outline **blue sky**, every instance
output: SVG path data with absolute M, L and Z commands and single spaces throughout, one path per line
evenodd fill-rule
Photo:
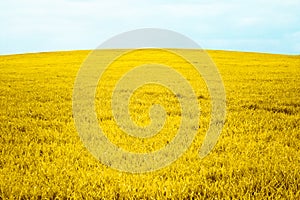
M 8 1 L 2 0 L 0 4 L 0 23 L 1 27 L 0 36 L 0 54 L 9 54 L 48 51 L 80 49 L 93 49 L 109 38 L 117 34 L 139 28 L 165 28 L 181 33 L 191 38 L 204 48 L 277 53 L 294 54 L 300 54 L 300 0 L 247 0 L 243 1 L 237 0 L 180 0 L 63 0 L 12 0 Z

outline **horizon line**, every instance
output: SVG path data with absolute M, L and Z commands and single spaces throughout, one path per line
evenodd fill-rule
M 191 50 L 195 50 L 214 51 L 224 51 L 228 52 L 245 53 L 267 54 L 273 55 L 277 55 L 296 56 L 300 56 L 300 53 L 283 53 L 269 52 L 244 50 L 226 49 L 218 49 L 204 48 L 198 49 L 200 48 L 184 48 L 164 47 L 143 47 L 141 48 L 113 48 L 85 49 L 62 49 L 58 50 L 40 51 L 32 51 L 16 53 L 12 53 L 4 54 L 0 53 L 0 56 L 8 56 L 19 55 L 36 54 L 49 53 L 62 52 L 66 52 L 85 51 L 106 50 L 128 50 L 133 49 L 131 50 L 137 49 L 135 50 L 142 49 L 174 49 Z

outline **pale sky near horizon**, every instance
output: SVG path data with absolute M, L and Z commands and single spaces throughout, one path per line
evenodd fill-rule
M 95 0 L 16 0 L 6 1 L 2 0 L 0 4 L 0 23 L 1 27 L 0 36 L 0 54 L 10 54 L 64 50 L 93 49 L 109 38 L 120 33 L 141 28 L 165 28 L 183 34 L 195 41 L 205 49 L 217 49 L 277 53 L 292 54 L 300 54 L 300 0 L 247 0 L 243 1 L 233 0 L 224 1 L 218 0 L 130 0 L 113 0 L 109 1 Z

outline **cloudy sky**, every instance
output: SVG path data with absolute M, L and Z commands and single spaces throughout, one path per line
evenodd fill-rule
M 300 54 L 300 0 L 248 0 L 242 1 L 236 0 L 121 0 L 6 0 L 0 0 L 0 54 L 9 54 L 33 52 L 80 49 L 93 49 L 109 38 L 117 34 L 139 28 L 160 28 L 169 29 L 183 34 L 191 38 L 204 48 L 209 49 L 218 49 L 248 51 L 293 54 Z

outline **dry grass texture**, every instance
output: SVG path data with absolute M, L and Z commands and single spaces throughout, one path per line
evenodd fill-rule
M 210 109 L 209 95 L 203 82 L 199 81 L 189 69 L 175 62 L 175 66 L 187 74 L 192 85 L 196 86 L 196 92 L 201 110 L 201 121 L 196 139 L 186 153 L 171 165 L 156 172 L 141 174 L 132 174 L 117 171 L 102 164 L 90 155 L 81 142 L 75 128 L 72 116 L 72 91 L 77 72 L 89 51 L 72 51 L 18 55 L 0 56 L 0 199 L 55 198 L 103 198 L 107 199 L 130 198 L 164 199 L 168 198 L 185 199 L 195 198 L 204 199 L 253 199 L 300 199 L 300 56 L 294 56 L 250 53 L 215 51 L 208 51 L 221 73 L 226 90 L 227 100 L 227 116 L 222 134 L 214 150 L 204 159 L 199 159 L 198 151 L 208 126 Z M 99 108 L 97 112 L 99 123 L 103 125 L 109 139 L 123 148 L 135 152 L 147 152 L 163 148 L 172 138 L 180 120 L 180 114 L 176 95 L 161 87 L 148 85 L 134 94 L 130 106 L 132 118 L 138 125 L 145 125 L 149 123 L 148 109 L 151 103 L 161 103 L 165 106 L 168 119 L 162 132 L 152 138 L 146 139 L 135 139 L 117 130 L 111 115 Z M 123 70 L 107 71 L 106 86 L 100 84 L 98 89 L 109 93 L 110 87 Z M 106 99 L 98 92 L 96 99 L 98 105 L 110 103 L 110 98 Z M 133 58 L 127 62 L 136 62 Z M 119 64 L 126 68 L 126 63 Z

